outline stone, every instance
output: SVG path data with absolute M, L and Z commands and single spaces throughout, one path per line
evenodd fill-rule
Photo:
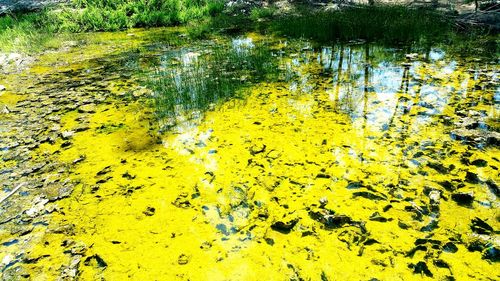
M 410 266 L 413 267 L 415 275 L 416 274 L 421 274 L 425 275 L 429 277 L 433 277 L 433 275 L 431 271 L 429 269 L 426 263 L 422 261 L 421 261 L 414 265 Z
M 323 197 L 319 199 L 320 206 L 324 207 L 325 206 L 328 204 L 328 199 L 327 197 Z
M 443 247 L 443 251 L 450 253 L 456 253 L 458 251 L 458 247 L 452 242 L 447 242 Z
M 478 234 L 490 234 L 495 231 L 494 230 L 492 227 L 483 220 L 477 217 L 471 220 L 471 225 L 470 227 L 472 231 Z
M 271 230 L 272 229 L 279 232 L 286 234 L 290 233 L 294 226 L 298 223 L 299 219 L 295 218 L 296 219 L 284 220 L 274 222 L 271 226 Z
M 148 206 L 144 212 L 143 213 L 147 216 L 153 216 L 155 212 L 155 208 L 151 207 Z
M 61 134 L 62 139 L 66 140 L 69 139 L 74 136 L 75 132 L 73 131 L 63 131 Z
M 180 265 L 184 265 L 188 263 L 189 261 L 189 257 L 186 255 L 185 254 L 181 254 L 178 258 L 178 264 Z
M 474 199 L 474 195 L 473 192 L 457 192 L 453 194 L 452 193 L 451 197 L 457 204 L 462 205 L 469 206 L 473 203 Z
M 93 104 L 87 104 L 79 107 L 78 112 L 81 113 L 95 113 L 96 111 L 96 106 Z
M 385 217 L 381 216 L 379 212 L 375 212 L 370 216 L 369 220 L 373 221 L 382 222 L 386 222 L 392 220 Z

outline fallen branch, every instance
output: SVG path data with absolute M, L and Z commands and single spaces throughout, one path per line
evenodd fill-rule
M 26 184 L 24 183 L 19 184 L 17 187 L 16 187 L 5 197 L 0 200 L 0 204 L 1 204 L 14 194 L 23 186 Z

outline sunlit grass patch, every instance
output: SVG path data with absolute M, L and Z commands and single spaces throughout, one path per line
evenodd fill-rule
M 41 13 L 16 14 L 0 17 L 0 51 L 15 52 L 37 51 L 52 47 L 57 45 L 57 39 L 54 35 L 54 25 L 51 24 L 51 19 L 47 12 L 39 12 Z
M 220 14 L 224 7 L 224 2 L 220 0 L 156 0 L 148 1 L 136 0 L 132 1 L 118 0 L 114 1 L 98 0 L 75 0 L 67 5 L 34 13 L 6 15 L 0 18 L 0 51 L 36 52 L 47 48 L 54 39 L 54 34 L 68 32 L 73 33 L 93 31 L 114 31 L 137 27 L 151 27 L 170 26 L 184 24 L 196 20 L 200 20 Z

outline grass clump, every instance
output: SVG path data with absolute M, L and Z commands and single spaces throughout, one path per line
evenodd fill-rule
M 57 44 L 56 43 L 57 39 L 53 35 L 56 29 L 51 23 L 53 21 L 46 11 L 38 13 L 16 14 L 0 17 L 0 51 L 15 52 L 37 52 Z
M 169 26 L 183 24 L 196 20 L 200 20 L 219 15 L 224 7 L 224 0 L 74 0 L 68 4 L 55 9 L 49 9 L 34 13 L 20 14 L 13 14 L 0 17 L 0 51 L 36 52 L 47 48 L 54 40 L 54 34 L 68 32 L 72 33 L 92 31 L 113 31 L 136 27 L 148 27 Z
M 153 103 L 156 116 L 160 123 L 172 125 L 177 116 L 184 116 L 198 112 L 202 112 L 220 103 L 233 98 L 242 97 L 243 93 L 242 89 L 251 83 L 261 81 L 265 79 L 272 79 L 277 67 L 277 63 L 268 47 L 263 45 L 255 46 L 250 42 L 243 41 L 243 44 L 233 44 L 233 46 L 219 46 L 215 47 L 205 54 L 190 52 L 167 58 L 162 69 L 158 69 L 155 74 L 148 78 L 146 84 L 154 93 Z
M 444 38 L 452 29 L 451 23 L 446 20 L 440 13 L 431 10 L 421 9 L 412 9 L 402 6 L 385 6 L 359 6 L 336 11 L 324 11 L 316 12 L 308 11 L 299 15 L 293 15 L 283 16 L 274 21 L 271 26 L 272 30 L 280 34 L 293 37 L 304 37 L 323 43 L 341 40 L 363 39 L 371 41 L 379 41 L 393 43 L 418 41 L 424 38 Z
M 65 31 L 77 32 L 88 31 L 111 31 L 135 27 L 152 27 L 176 25 L 189 22 L 190 21 L 216 15 L 222 11 L 224 5 L 222 0 L 116 0 L 75 0 L 72 6 L 58 13 L 58 18 L 61 23 L 60 28 Z

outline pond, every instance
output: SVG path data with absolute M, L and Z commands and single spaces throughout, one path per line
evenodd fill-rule
M 446 46 L 392 48 L 359 41 L 321 46 L 305 40 L 286 39 L 252 33 L 193 42 L 186 38 L 182 27 L 80 35 L 61 49 L 42 54 L 28 69 L 0 76 L 4 90 L 0 92 L 0 200 L 19 187 L 0 207 L 0 267 L 4 280 L 91 280 L 95 279 L 174 280 L 416 280 L 431 278 L 442 280 L 498 280 L 499 241 L 499 197 L 500 136 L 499 109 L 500 96 L 498 59 L 489 57 L 464 57 L 447 50 Z

